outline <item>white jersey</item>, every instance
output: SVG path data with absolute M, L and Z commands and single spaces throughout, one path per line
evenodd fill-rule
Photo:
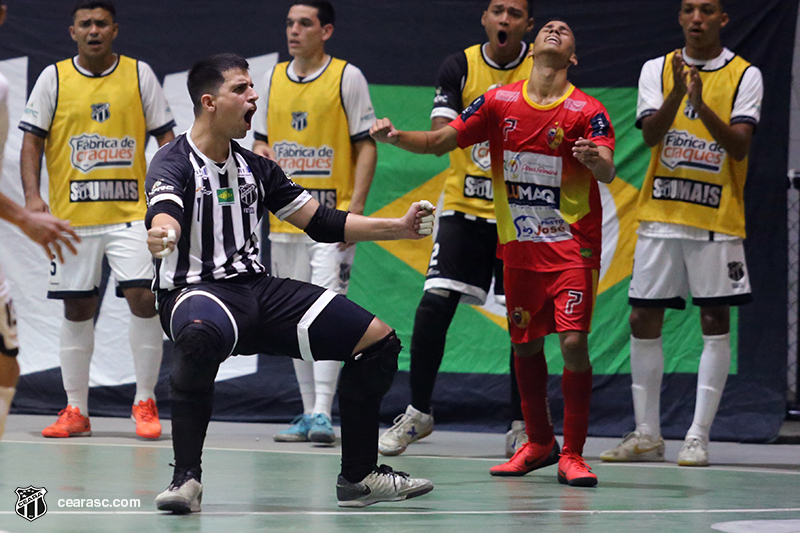
M 745 123 L 755 125 L 759 122 L 763 95 L 763 84 L 761 72 L 757 67 L 751 66 L 744 73 L 734 101 L 730 124 Z M 665 101 L 662 86 L 662 75 L 666 55 L 648 61 L 643 65 L 639 79 L 637 109 L 637 125 L 641 126 L 642 120 L 658 111 Z M 686 225 L 641 220 L 637 234 L 653 238 L 677 238 L 693 240 L 709 240 L 709 231 Z M 695 65 L 701 70 L 717 70 L 729 62 L 735 54 L 725 47 L 720 55 L 711 60 L 699 60 L 687 56 L 684 48 L 682 52 L 684 62 L 688 65 Z M 715 233 L 714 240 L 739 240 L 738 236 Z

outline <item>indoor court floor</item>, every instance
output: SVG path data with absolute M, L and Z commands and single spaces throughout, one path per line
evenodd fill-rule
M 518 478 L 492 478 L 488 467 L 503 461 L 503 434 L 471 433 L 438 430 L 397 457 L 379 459 L 396 469 L 433 480 L 436 489 L 427 495 L 404 502 L 378 504 L 358 510 L 337 508 L 334 483 L 339 469 L 339 447 L 316 447 L 307 443 L 277 444 L 271 438 L 283 425 L 211 422 L 204 455 L 204 497 L 201 514 L 174 516 L 157 512 L 152 500 L 171 481 L 169 423 L 165 422 L 165 434 L 156 442 L 136 438 L 131 420 L 94 417 L 92 438 L 44 439 L 39 433 L 54 417 L 11 415 L 0 448 L 0 532 L 204 532 L 297 531 L 468 532 L 495 533 L 517 531 L 566 532 L 684 532 L 779 533 L 800 532 L 800 444 L 756 444 L 711 443 L 709 468 L 678 467 L 674 462 L 682 442 L 668 440 L 666 464 L 609 464 L 600 462 L 597 455 L 618 440 L 589 438 L 584 455 L 600 480 L 596 488 L 574 488 L 558 484 L 554 465 Z M 46 488 L 46 512 L 31 522 L 16 514 L 16 488 Z M 70 508 L 65 505 L 77 499 L 141 501 L 139 508 Z

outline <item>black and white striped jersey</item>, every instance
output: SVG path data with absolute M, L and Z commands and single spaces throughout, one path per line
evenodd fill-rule
M 258 239 L 254 231 L 266 208 L 282 220 L 302 207 L 311 197 L 303 188 L 293 183 L 275 163 L 248 151 L 232 140 L 227 161 L 221 165 L 209 159 L 199 151 L 186 132 L 157 152 L 148 171 L 145 186 L 148 203 L 147 224 L 156 213 L 168 213 L 181 223 L 181 236 L 173 253 L 162 260 L 156 260 L 156 275 L 153 282 L 153 290 L 172 289 L 199 282 L 230 278 L 238 275 L 262 273 L 267 271 L 258 261 Z

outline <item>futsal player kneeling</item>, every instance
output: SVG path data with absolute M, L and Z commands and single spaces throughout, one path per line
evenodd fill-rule
M 155 289 L 163 328 L 175 343 L 170 380 L 173 447 L 176 461 L 171 485 L 155 499 L 158 509 L 178 513 L 199 512 L 202 497 L 201 454 L 212 409 L 214 382 L 220 363 L 230 355 L 258 353 L 281 354 L 308 361 L 331 360 L 344 362 L 338 389 L 341 415 L 342 465 L 336 486 L 339 507 L 361 507 L 383 501 L 399 501 L 425 494 L 434 488 L 429 480 L 412 478 L 377 462 L 380 402 L 392 383 L 401 346 L 393 330 L 369 312 L 332 291 L 308 283 L 272 277 L 259 262 L 255 228 L 267 210 L 307 232 L 314 239 L 321 242 L 354 242 L 368 240 L 419 239 L 431 232 L 433 206 L 426 202 L 414 203 L 404 217 L 393 219 L 369 218 L 323 207 L 304 189 L 290 181 L 274 162 L 256 155 L 231 140 L 244 137 L 255 113 L 257 96 L 244 59 L 231 53 L 208 57 L 193 66 L 188 77 L 188 89 L 194 105 L 195 121 L 190 129 L 156 154 L 146 179 L 148 247 L 156 259 Z
M 613 160 L 614 132 L 603 104 L 574 87 L 567 79 L 567 69 L 576 62 L 574 37 L 567 23 L 557 19 L 547 22 L 536 36 L 530 78 L 495 89 L 476 99 L 449 125 L 432 132 L 397 131 L 387 119 L 379 119 L 370 131 L 374 138 L 413 152 L 441 154 L 489 140 L 500 258 L 505 262 L 504 281 L 512 344 L 516 355 L 515 366 L 528 442 L 518 449 L 509 462 L 490 468 L 491 475 L 516 477 L 558 462 L 558 482 L 576 486 L 595 486 L 598 479 L 581 457 L 588 429 L 592 374 L 587 344 L 600 264 L 602 210 L 598 182 L 611 182 L 616 174 Z M 560 450 L 554 435 L 547 400 L 547 364 L 543 350 L 545 334 L 558 332 L 564 363 L 562 386 L 564 401 L 564 447 Z

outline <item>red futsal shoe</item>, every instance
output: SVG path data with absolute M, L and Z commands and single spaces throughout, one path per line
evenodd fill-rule
M 570 452 L 565 446 L 558 462 L 558 479 L 559 483 L 582 487 L 592 487 L 597 485 L 598 481 L 597 477 L 581 456 L 575 453 Z
M 490 469 L 490 474 L 494 476 L 522 476 L 534 470 L 555 464 L 559 461 L 559 456 L 560 448 L 554 437 L 551 443 L 544 445 L 528 442 L 522 445 L 508 462 L 495 466 Z

